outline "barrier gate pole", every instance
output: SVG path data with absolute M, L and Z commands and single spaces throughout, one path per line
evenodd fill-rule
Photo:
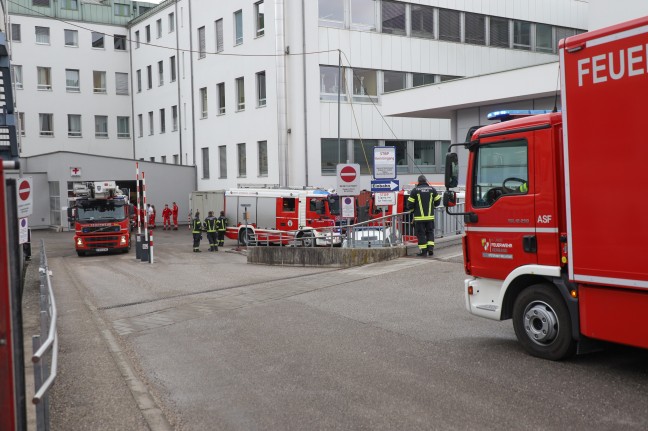
M 154 243 L 153 237 L 153 233 L 150 234 L 149 251 L 149 263 L 154 263 L 154 247 L 153 243 Z
M 138 235 L 141 235 L 141 217 L 140 208 L 141 210 L 140 201 L 140 190 L 139 169 L 139 164 L 140 163 L 136 162 L 136 188 L 137 200 L 136 198 L 137 204 L 137 219 Z

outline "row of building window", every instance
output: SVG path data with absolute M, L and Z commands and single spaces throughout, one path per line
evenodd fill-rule
M 160 134 L 166 133 L 166 109 L 163 108 L 159 110 L 158 120 L 160 124 L 158 129 Z M 178 131 L 178 108 L 176 104 L 171 107 L 172 127 L 172 131 Z M 148 124 L 149 136 L 154 135 L 155 131 L 154 111 L 149 111 L 147 116 L 148 118 Z M 142 138 L 144 135 L 144 121 L 143 114 L 138 114 L 138 137 Z
M 37 66 L 37 90 L 44 91 L 53 91 L 52 71 L 50 67 Z M 81 73 L 79 69 L 65 69 L 66 92 L 81 93 L 81 81 L 80 77 Z M 104 71 L 93 71 L 92 84 L 93 82 L 93 93 L 98 94 L 107 94 L 107 73 Z M 129 95 L 128 73 L 115 72 L 115 95 Z M 21 65 L 12 65 L 13 80 L 16 89 L 24 89 L 23 74 L 23 69 Z
M 167 23 L 168 33 L 173 33 L 175 30 L 175 12 L 170 12 L 167 17 Z M 161 38 L 163 34 L 162 18 L 156 20 L 156 38 L 159 39 Z M 144 35 L 146 44 L 151 42 L 151 25 L 146 25 L 144 29 Z M 140 32 L 138 29 L 135 33 L 135 47 L 136 49 L 140 48 L 141 42 Z
M 122 3 L 114 3 L 114 16 L 131 16 L 130 5 Z M 60 4 L 60 9 L 65 10 L 70 10 L 75 11 L 79 10 L 79 0 L 58 0 Z M 51 7 L 51 0 L 32 0 L 32 6 L 43 7 Z M 140 13 L 145 12 L 142 9 L 148 10 L 150 8 L 145 8 L 140 6 Z
M 256 107 L 263 107 L 267 105 L 266 92 L 266 73 L 263 71 L 255 74 L 256 84 Z M 246 106 L 245 91 L 245 81 L 244 77 L 235 78 L 235 108 L 236 112 L 244 111 Z M 217 115 L 222 115 L 226 113 L 226 95 L 225 82 L 216 84 L 216 101 Z M 207 87 L 202 87 L 199 91 L 200 119 L 208 118 L 208 97 L 209 91 Z
M 369 101 L 369 98 L 374 98 L 379 94 L 435 83 L 461 78 L 461 76 L 427 74 L 396 71 L 382 71 L 370 69 L 349 68 L 333 66 L 320 65 L 320 100 L 328 100 L 337 101 L 339 89 L 342 102 L 347 100 L 347 94 L 352 95 L 354 102 Z M 341 76 L 342 87 L 337 86 Z M 351 89 L 347 84 L 352 83 Z
M 177 78 L 177 67 L 176 56 L 170 56 L 168 62 L 169 62 L 170 82 L 175 82 Z M 164 61 L 162 60 L 157 62 L 157 70 L 158 86 L 164 85 L 165 78 L 164 67 Z M 153 88 L 153 66 L 149 64 L 146 68 L 147 88 L 149 90 Z M 139 68 L 136 72 L 136 79 L 137 91 L 138 93 L 142 91 L 142 70 Z
M 264 1 L 259 1 L 254 4 L 254 25 L 255 37 L 262 37 L 265 33 L 265 22 Z M 244 39 L 243 28 L 243 13 L 241 9 L 233 13 L 233 24 L 234 32 L 233 36 L 234 46 L 242 45 Z M 214 28 L 215 52 L 219 53 L 223 51 L 225 45 L 223 31 L 223 18 L 214 21 Z M 199 51 L 199 58 L 205 58 L 207 52 L 206 31 L 206 27 L 204 26 L 197 29 L 197 35 Z
M 180 164 L 179 155 L 180 154 L 173 154 L 172 156 L 173 164 L 177 165 Z M 160 157 L 160 162 L 166 164 L 167 162 L 167 157 L 168 156 L 164 155 Z M 155 156 L 151 156 L 150 158 L 149 156 L 149 161 L 154 162 L 156 162 L 156 158 Z M 144 161 L 146 159 L 142 158 L 139 158 L 140 161 Z
M 44 137 L 54 137 L 54 114 L 50 113 L 39 113 L 39 136 Z M 73 138 L 82 138 L 82 114 L 67 114 L 67 136 Z M 94 136 L 97 138 L 109 138 L 109 125 L 108 116 L 100 115 L 94 115 Z M 130 117 L 126 116 L 116 116 L 117 138 L 131 138 L 130 127 Z M 19 128 L 21 136 L 25 136 L 25 115 L 21 112 L 19 115 Z
M 257 157 L 258 177 L 264 177 L 268 175 L 268 152 L 267 141 L 257 141 Z M 237 177 L 242 178 L 247 177 L 247 156 L 245 143 L 236 144 L 237 158 Z M 228 175 L 227 166 L 227 145 L 222 145 L 218 147 L 218 166 L 219 168 L 218 179 L 226 179 Z M 202 175 L 202 179 L 210 179 L 210 156 L 209 147 L 205 147 L 201 149 Z
M 395 147 L 396 151 L 397 170 L 398 174 L 437 173 L 444 173 L 444 162 L 443 155 L 447 152 L 450 142 L 446 141 L 412 140 L 381 140 L 339 139 L 321 139 L 321 175 L 335 175 L 337 163 L 358 163 L 361 167 L 361 174 L 373 174 L 373 146 L 384 146 Z
M 113 47 L 115 51 L 127 51 L 127 39 L 125 35 L 121 35 L 115 34 L 111 36 L 100 32 L 91 31 L 90 47 L 97 49 L 106 49 L 106 37 L 113 37 Z M 43 45 L 51 45 L 50 31 L 50 27 L 35 26 L 35 38 L 36 44 Z M 79 47 L 79 39 L 78 30 L 64 29 L 64 46 L 69 47 Z M 12 42 L 22 42 L 21 24 L 11 23 L 11 38 Z
M 486 46 L 527 50 L 549 53 L 556 53 L 559 39 L 583 32 L 580 30 L 480 14 L 390 0 L 319 0 L 319 26 L 343 28 L 364 31 L 373 31 L 395 35 L 424 38 Z

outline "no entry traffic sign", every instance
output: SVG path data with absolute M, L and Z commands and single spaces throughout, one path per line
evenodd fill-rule
M 354 196 L 359 194 L 360 188 L 360 168 L 359 164 L 337 164 L 337 193 L 341 196 Z
M 340 177 L 342 181 L 349 183 L 353 182 L 356 178 L 357 177 L 357 173 L 356 169 L 352 166 L 345 166 L 341 169 L 340 173 Z
M 19 196 L 22 201 L 26 201 L 30 197 L 31 191 L 31 186 L 28 181 L 21 181 L 18 190 Z
M 33 208 L 32 177 L 27 177 L 25 178 L 21 178 L 17 180 L 17 200 L 18 218 L 26 217 L 32 214 Z

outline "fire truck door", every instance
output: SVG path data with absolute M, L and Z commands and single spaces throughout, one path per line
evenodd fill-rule
M 473 211 L 477 216 L 477 223 L 466 223 L 467 244 L 470 255 L 471 272 L 473 276 L 498 279 L 503 279 L 515 268 L 524 265 L 537 263 L 537 250 L 534 217 L 534 174 L 533 133 L 509 135 L 505 139 L 489 142 L 484 139 L 475 153 L 470 167 L 472 171 L 472 181 L 469 199 Z

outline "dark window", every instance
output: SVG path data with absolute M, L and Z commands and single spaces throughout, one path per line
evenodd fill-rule
M 400 35 L 405 35 L 406 33 L 405 27 L 406 23 L 406 5 L 403 3 L 393 1 L 383 0 L 382 5 L 382 32 L 385 33 Z
M 295 202 L 295 198 L 283 198 L 282 207 L 284 212 L 294 212 L 296 207 Z
M 417 5 L 411 4 L 411 34 L 412 36 L 428 38 L 434 38 L 434 17 L 433 8 L 429 6 Z
M 480 45 L 486 45 L 486 32 L 485 28 L 486 22 L 486 16 L 478 14 L 470 13 L 465 13 L 465 43 Z
M 513 21 L 513 48 L 516 49 L 531 50 L 531 23 L 522 21 Z
M 126 36 L 122 35 L 114 35 L 114 49 L 116 50 L 125 51 L 126 49 Z
M 510 47 L 509 30 L 509 23 L 508 19 L 502 18 L 490 17 L 490 46 L 509 48 Z
M 439 9 L 439 39 L 444 41 L 461 42 L 461 26 L 460 22 L 461 18 L 460 12 L 455 10 Z
M 415 87 L 429 84 L 433 84 L 435 81 L 435 75 L 431 74 L 427 74 L 415 73 L 413 75 L 413 86 Z

